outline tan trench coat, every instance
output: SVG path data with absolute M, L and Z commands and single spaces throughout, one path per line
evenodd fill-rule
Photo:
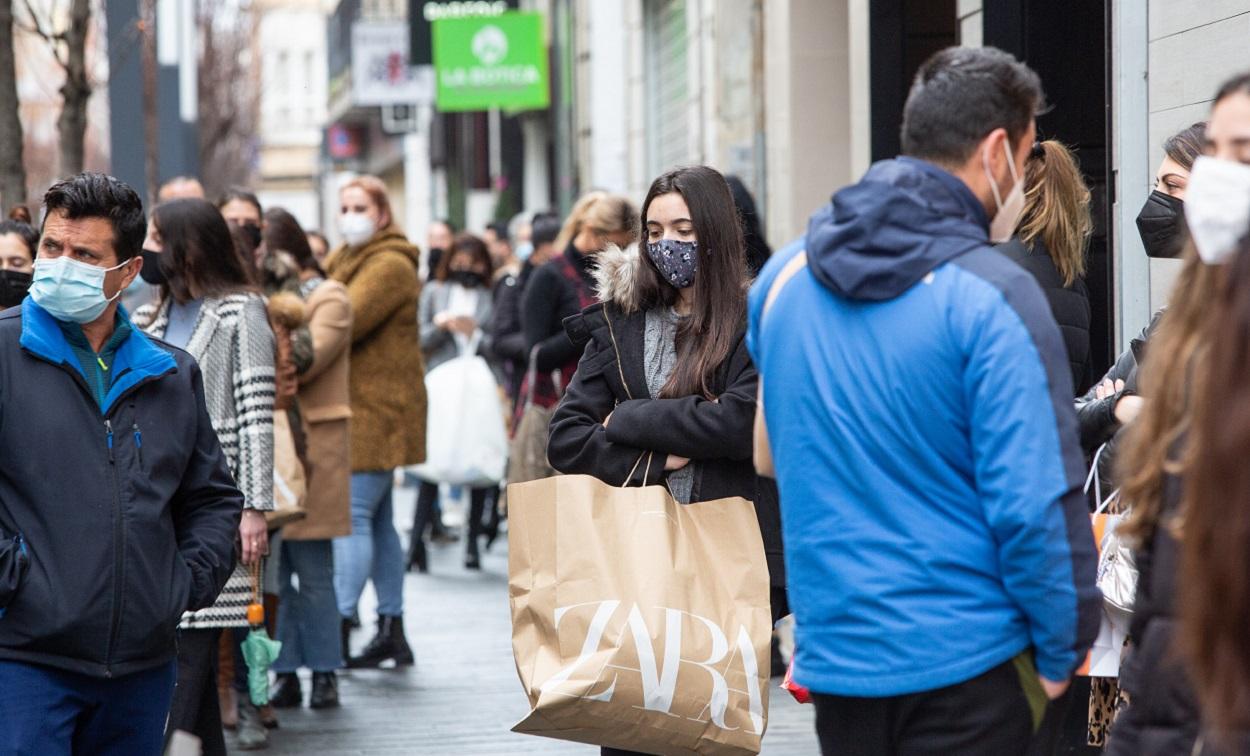
M 352 312 L 346 288 L 339 282 L 327 280 L 314 289 L 305 303 L 306 321 L 312 337 L 314 362 L 300 378 L 299 403 L 306 430 L 309 466 L 306 503 L 307 517 L 283 527 L 283 538 L 290 540 L 311 540 L 328 539 L 350 534 L 350 417 L 350 362 L 352 323 Z

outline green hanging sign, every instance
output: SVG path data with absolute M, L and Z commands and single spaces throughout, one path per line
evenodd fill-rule
M 497 108 L 513 111 L 541 109 L 549 106 L 548 55 L 542 14 L 527 12 L 507 12 L 502 15 L 440 19 L 433 22 L 433 54 L 436 83 L 436 108 L 443 112 L 479 111 Z

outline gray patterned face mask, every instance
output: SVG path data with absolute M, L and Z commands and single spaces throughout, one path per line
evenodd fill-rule
M 693 284 L 698 266 L 697 242 L 689 242 L 667 239 L 663 239 L 657 242 L 649 242 L 646 246 L 648 255 L 664 279 L 674 287 L 680 289 L 687 288 Z

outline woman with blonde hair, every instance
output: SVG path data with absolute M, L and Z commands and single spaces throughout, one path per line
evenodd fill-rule
M 1083 279 L 1086 267 L 1086 247 L 1092 228 L 1089 192 L 1072 153 L 1060 142 L 1048 140 L 1034 145 L 1025 172 L 1026 204 L 1014 238 L 998 249 L 1033 275 L 1044 292 L 1065 341 L 1076 392 L 1081 393 L 1092 383 L 1090 334 L 1091 312 L 1088 290 Z
M 578 314 L 585 308 L 597 302 L 593 272 L 595 257 L 610 244 L 624 249 L 637 242 L 639 224 L 637 209 L 631 201 L 622 196 L 596 191 L 583 196 L 575 205 L 554 244 L 563 254 L 534 271 L 523 295 L 521 313 L 527 350 L 538 374 L 534 391 L 534 404 L 547 408 L 554 407 L 560 397 L 550 378 L 551 372 L 559 370 L 566 385 L 576 368 L 582 350 L 570 341 L 563 328 L 564 319 Z M 520 394 L 527 397 L 529 390 L 528 379 L 523 382 Z

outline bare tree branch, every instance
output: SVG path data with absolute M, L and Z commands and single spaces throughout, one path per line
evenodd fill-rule
M 6 211 L 26 201 L 26 176 L 23 154 L 24 133 L 19 116 L 19 104 L 16 86 L 16 74 L 13 33 L 14 17 L 12 0 L 0 0 L 0 201 Z

